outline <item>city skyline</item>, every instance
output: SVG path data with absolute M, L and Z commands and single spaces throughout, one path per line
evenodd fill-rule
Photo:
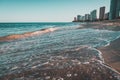
M 76 15 L 80 14 L 85 15 L 83 14 L 88 13 L 94 9 L 100 10 L 99 9 L 99 7 L 104 6 L 106 7 L 106 12 L 110 11 L 109 10 L 110 4 L 110 0 L 90 0 L 92 1 L 88 0 L 0 0 L 0 22 L 70 22 L 73 18 Z
M 111 0 L 110 3 L 110 8 L 109 12 L 106 12 L 106 7 L 104 6 L 100 7 L 98 11 L 96 10 L 98 9 L 94 9 L 94 10 L 89 13 L 91 14 L 84 14 L 83 16 L 81 15 L 76 15 L 78 16 L 73 18 L 75 19 L 71 22 L 91 22 L 98 21 L 111 20 L 120 19 L 120 0 Z M 98 13 L 99 11 L 99 15 Z

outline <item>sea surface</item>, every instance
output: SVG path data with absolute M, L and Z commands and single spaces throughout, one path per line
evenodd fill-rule
M 0 23 L 0 72 L 0 77 L 12 74 L 17 74 L 22 73 L 25 71 L 27 71 L 35 69 L 45 70 L 50 69 L 61 69 L 77 65 L 88 64 L 92 61 L 96 61 L 102 65 L 103 67 L 107 68 L 113 72 L 118 76 L 118 74 L 116 71 L 109 67 L 104 64 L 104 60 L 102 57 L 101 52 L 96 48 L 107 46 L 111 43 L 110 42 L 115 40 L 120 37 L 120 31 L 113 31 L 105 30 L 93 29 L 87 28 L 79 29 L 83 23 Z M 50 77 L 42 77 L 38 79 L 35 80 L 46 80 L 48 79 L 53 80 Z M 16 79 L 14 80 L 28 80 L 25 78 L 29 78 L 31 76 L 26 76 L 28 77 L 24 77 Z M 120 78 L 120 77 L 117 77 L 113 80 L 119 80 Z M 36 78 L 33 75 L 34 79 Z M 63 79 L 58 79 L 61 80 L 65 80 Z M 23 35 L 27 34 L 27 36 Z

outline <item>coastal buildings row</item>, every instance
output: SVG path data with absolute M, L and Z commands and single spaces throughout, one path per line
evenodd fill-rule
M 85 22 L 94 21 L 98 21 L 109 20 L 120 19 L 120 0 L 111 0 L 110 11 L 110 12 L 105 13 L 105 6 L 101 7 L 100 6 L 99 13 L 99 19 L 97 16 L 97 10 L 94 10 L 89 13 L 90 14 L 85 14 L 84 16 L 80 15 L 76 15 L 78 16 L 76 18 L 75 16 L 73 22 Z

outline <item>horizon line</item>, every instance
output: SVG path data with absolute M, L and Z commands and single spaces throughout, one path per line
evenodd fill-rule
M 36 21 L 37 22 L 33 21 L 27 21 L 29 22 L 26 21 L 24 22 L 0 22 L 1 23 L 67 23 L 68 22 L 69 24 L 70 21 L 57 21 L 47 22 L 49 21 L 44 22 L 40 22 Z M 71 22 L 72 22 L 73 21 L 71 21 Z

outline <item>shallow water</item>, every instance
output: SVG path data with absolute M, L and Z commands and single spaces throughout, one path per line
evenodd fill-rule
M 23 34 L 23 36 L 25 32 L 33 32 L 41 30 L 39 29 L 52 28 L 53 29 L 57 27 L 57 30 L 50 32 L 45 33 L 41 35 L 40 34 L 28 37 L 18 39 L 7 41 L 1 41 L 0 44 L 0 76 L 6 75 L 8 74 L 19 73 L 23 71 L 25 71 L 36 68 L 43 69 L 57 69 L 66 68 L 70 66 L 81 64 L 88 64 L 93 60 L 97 60 L 101 62 L 102 64 L 104 61 L 104 60 L 101 56 L 99 51 L 96 49 L 94 48 L 105 46 L 109 44 L 110 44 L 110 42 L 120 37 L 120 32 L 118 31 L 99 30 L 97 29 L 77 29 L 78 26 L 80 26 L 80 24 L 74 23 L 42 23 L 26 24 L 18 23 L 20 24 L 15 23 L 17 24 L 0 24 L 0 36 L 3 37 L 8 35 L 17 34 Z

